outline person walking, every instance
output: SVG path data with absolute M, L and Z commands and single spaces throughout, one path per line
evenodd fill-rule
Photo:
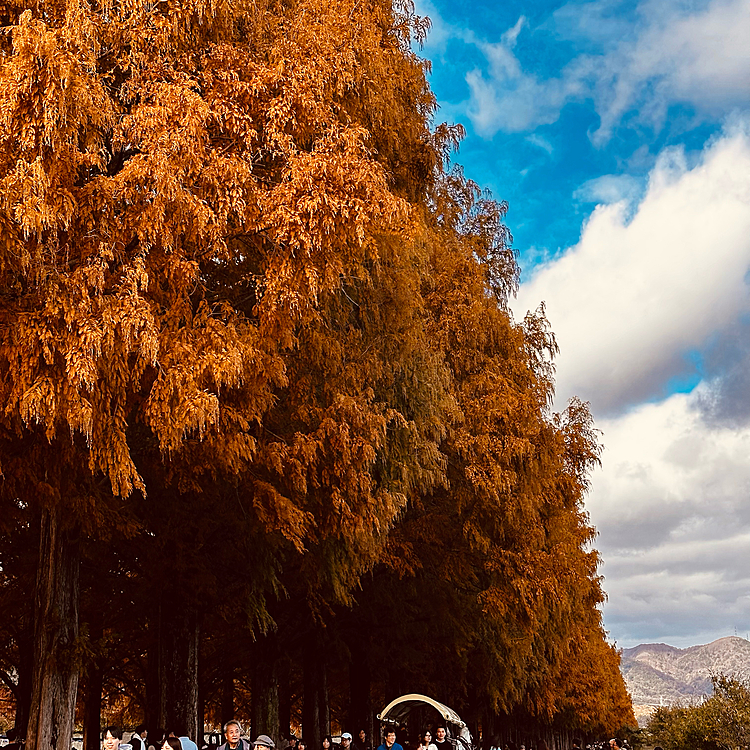
M 423 733 L 420 744 L 418 750 L 437 750 L 436 745 L 432 741 L 432 737 L 431 732 L 428 730 Z
M 148 744 L 147 745 L 148 732 L 145 724 L 139 724 L 135 729 L 130 738 L 130 743 L 133 749 L 134 750 L 147 750 Z
M 447 731 L 445 726 L 439 725 L 436 729 L 436 739 L 434 743 L 436 750 L 452 750 L 451 744 L 447 738 Z
M 378 748 L 378 750 L 403 750 L 403 748 L 400 744 L 396 742 L 396 734 L 395 729 L 391 728 L 386 729 L 384 741 Z
M 113 725 L 105 728 L 102 733 L 103 750 L 119 750 L 122 739 L 122 729 Z
M 216 749 L 218 750 L 250 750 L 250 742 L 241 737 L 242 727 L 239 721 L 235 719 L 228 720 L 223 728 L 225 738 L 225 742 Z
M 255 750 L 273 750 L 275 747 L 275 743 L 268 735 L 260 734 L 253 743 Z
M 367 735 L 365 729 L 360 729 L 358 733 L 357 739 L 353 740 L 352 744 L 353 750 L 372 750 L 369 742 L 367 739 Z

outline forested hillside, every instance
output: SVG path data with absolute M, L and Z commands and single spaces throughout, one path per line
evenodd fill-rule
M 314 747 L 330 726 L 368 725 L 386 697 L 417 690 L 450 704 L 488 736 L 522 726 L 579 733 L 611 730 L 634 721 L 615 651 L 605 640 L 598 605 L 603 598 L 583 495 L 600 449 L 586 404 L 574 400 L 562 414 L 552 414 L 554 338 L 541 311 L 515 322 L 507 309 L 519 275 L 501 204 L 484 195 L 450 160 L 462 129 L 438 124 L 424 62 L 412 50 L 428 27 L 409 4 L 387 0 L 251 0 L 198 2 L 122 0 L 9 1 L 0 5 L 0 200 L 0 603 L 0 668 L 29 750 L 54 746 L 82 721 L 87 749 L 97 748 L 101 717 L 197 730 L 240 713 L 275 738 L 295 718 Z

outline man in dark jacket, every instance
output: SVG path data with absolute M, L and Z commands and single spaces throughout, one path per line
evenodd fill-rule
M 364 729 L 360 729 L 358 735 L 357 739 L 353 740 L 352 745 L 353 750 L 371 750 L 370 744 L 367 740 L 367 736 Z
M 225 743 L 219 746 L 218 750 L 250 750 L 250 743 L 241 737 L 242 728 L 239 721 L 233 719 L 224 724 L 224 734 L 226 739 Z
M 147 740 L 148 732 L 145 724 L 138 724 L 130 738 L 130 743 L 133 749 L 134 750 L 147 750 Z
M 446 727 L 442 725 L 438 725 L 436 729 L 436 737 L 433 743 L 438 750 L 453 750 L 453 745 L 447 738 L 447 732 Z

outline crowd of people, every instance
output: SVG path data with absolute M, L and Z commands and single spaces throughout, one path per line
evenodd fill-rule
M 277 750 L 274 741 L 267 735 L 261 734 L 252 742 L 242 736 L 243 732 L 241 723 L 237 720 L 231 720 L 223 726 L 224 743 L 219 745 L 203 742 L 200 748 L 185 732 L 170 732 L 160 729 L 152 732 L 143 724 L 136 727 L 126 742 L 123 740 L 124 734 L 122 728 L 115 726 L 107 726 L 102 733 L 102 750 L 212 750 Z M 419 742 L 411 742 L 402 738 L 403 745 L 397 741 L 397 733 L 395 728 L 385 728 L 383 736 L 383 741 L 375 750 L 452 750 L 445 726 L 437 726 L 434 738 L 431 729 L 427 729 L 420 737 Z M 337 743 L 330 734 L 324 737 L 320 748 L 312 748 L 305 740 L 293 734 L 289 735 L 288 744 L 284 750 L 374 750 L 364 729 L 360 729 L 356 738 L 349 732 L 342 733 Z
M 126 742 L 123 741 L 124 734 L 122 728 L 113 725 L 105 728 L 102 732 L 102 750 L 205 750 L 210 747 L 208 743 L 202 742 L 201 747 L 184 732 L 167 731 L 162 729 L 151 732 L 144 723 L 136 727 Z M 268 736 L 264 734 L 259 735 L 253 743 L 241 737 L 242 731 L 241 723 L 233 719 L 224 726 L 224 732 L 225 742 L 216 749 L 219 750 L 275 750 L 276 746 L 273 740 Z
M 572 742 L 571 750 L 631 750 L 626 741 L 618 738 L 612 738 L 607 742 L 606 740 L 594 741 L 585 745 L 585 748 L 580 739 L 573 739 Z M 544 739 L 540 739 L 534 744 L 518 744 L 511 741 L 503 743 L 498 739 L 494 739 L 490 744 L 490 750 L 552 750 Z M 662 748 L 656 748 L 653 750 L 662 750 Z
M 239 720 L 231 720 L 223 726 L 224 744 L 202 742 L 201 748 L 183 732 L 168 732 L 162 729 L 151 733 L 143 723 L 134 729 L 127 742 L 123 742 L 123 730 L 116 726 L 107 726 L 102 733 L 102 750 L 277 750 L 275 742 L 267 735 L 261 734 L 252 742 L 242 736 L 243 728 Z M 409 740 L 403 726 L 399 732 L 393 727 L 384 728 L 383 741 L 376 750 L 454 750 L 445 726 L 439 725 L 433 731 L 432 725 L 420 735 L 418 740 Z M 355 739 L 350 732 L 343 732 L 338 743 L 329 734 L 323 738 L 320 748 L 311 747 L 304 739 L 292 734 L 288 735 L 288 743 L 283 750 L 374 750 L 364 729 L 360 729 Z M 583 748 L 580 740 L 573 740 L 572 750 L 629 750 L 627 743 L 617 738 L 608 741 L 591 743 Z M 541 739 L 534 745 L 517 744 L 513 742 L 502 743 L 496 739 L 491 742 L 490 750 L 551 750 L 545 740 Z

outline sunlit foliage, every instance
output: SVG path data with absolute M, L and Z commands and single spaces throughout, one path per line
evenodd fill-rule
M 82 549 L 84 560 L 124 580 L 118 594 L 143 605 L 178 600 L 193 613 L 202 607 L 245 638 L 283 631 L 284 601 L 293 594 L 311 623 L 332 628 L 350 612 L 372 626 L 373 603 L 429 593 L 439 614 L 439 638 L 422 653 L 451 654 L 459 699 L 473 693 L 492 711 L 522 709 L 547 722 L 565 714 L 571 727 L 590 727 L 632 719 L 613 650 L 606 644 L 597 607 L 603 599 L 583 498 L 600 449 L 586 404 L 574 399 L 560 415 L 551 413 L 556 345 L 542 309 L 516 322 L 506 304 L 520 277 L 504 219 L 507 206 L 486 196 L 450 162 L 462 129 L 434 123 L 435 101 L 426 81 L 427 64 L 413 52 L 429 25 L 405 2 L 344 0 L 116 1 L 6 2 L 0 5 L 0 413 L 2 528 L 17 534 L 34 511 L 74 540 L 104 540 L 113 550 Z M 153 631 L 117 622 L 118 603 L 100 625 L 100 644 L 85 630 L 74 646 L 91 670 L 109 636 L 137 649 Z M 423 635 L 406 617 L 394 645 Z M 577 689 L 584 680 L 604 688 L 597 703 Z M 5 586 L 7 600 L 32 581 Z

